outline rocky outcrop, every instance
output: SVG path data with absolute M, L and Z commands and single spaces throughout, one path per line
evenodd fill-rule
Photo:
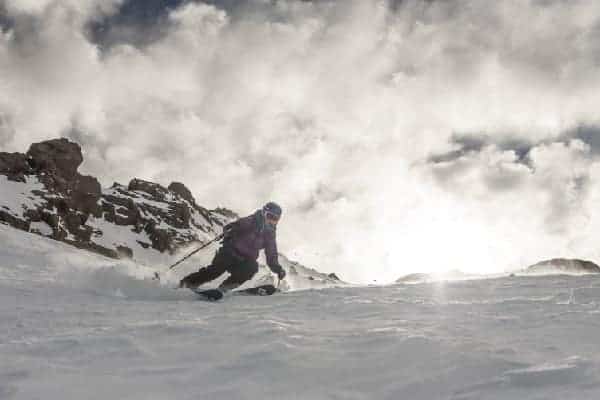
M 101 188 L 99 182 L 93 177 L 79 174 L 77 170 L 83 159 L 80 146 L 65 139 L 57 139 L 44 142 L 32 144 L 27 153 L 0 153 L 0 174 L 5 175 L 7 180 L 22 183 L 27 187 L 33 186 L 26 196 L 28 201 L 21 210 L 13 210 L 2 204 L 3 211 L 0 215 L 0 220 L 22 230 L 31 230 L 32 224 L 45 223 L 48 228 L 45 232 L 51 232 L 50 236 L 56 240 L 69 241 L 85 247 L 93 231 L 85 225 L 89 215 L 101 217 L 101 209 L 98 203 L 101 196 Z M 38 228 L 33 232 L 42 232 Z
M 414 273 L 403 276 L 395 281 L 397 283 L 421 283 L 428 282 L 432 280 L 432 276 L 430 274 L 422 273 Z
M 328 277 L 329 278 L 334 280 L 341 281 L 341 280 L 335 273 L 331 273 L 327 275 Z
M 349 285 L 340 279 L 335 273 L 326 274 L 303 265 L 298 262 L 289 259 L 280 253 L 279 258 L 280 263 L 287 273 L 286 279 L 287 283 L 296 289 L 306 289 Z
M 27 154 L 28 163 L 35 171 L 40 172 L 44 171 L 52 174 L 56 177 L 62 177 L 65 181 L 69 182 L 73 181 L 78 174 L 77 170 L 83 161 L 81 149 L 79 145 L 63 138 L 32 144 Z
M 600 273 L 600 266 L 599 266 L 593 262 L 579 259 L 571 259 L 558 258 L 547 260 L 537 263 L 526 268 L 525 272 L 535 274 L 563 273 L 568 274 L 593 274 Z
M 167 188 L 155 183 L 133 178 L 126 187 L 117 183 L 103 191 L 97 179 L 91 176 L 81 175 L 77 170 L 84 160 L 80 146 L 63 138 L 32 144 L 27 153 L 0 153 L 0 178 L 5 177 L 6 185 L 13 185 L 5 191 L 8 197 L 0 200 L 0 221 L 16 228 L 45 236 L 112 257 L 134 257 L 137 249 L 154 249 L 160 252 L 174 252 L 180 247 L 195 241 L 203 242 L 219 233 L 224 224 L 238 216 L 226 209 L 209 210 L 197 205 L 190 190 L 182 183 L 174 182 Z
M 478 279 L 482 277 L 481 275 L 466 274 L 461 271 L 457 270 L 452 270 L 434 274 L 424 273 L 414 273 L 404 276 L 400 278 L 395 281 L 397 283 L 411 284 L 422 283 L 438 282 L 443 281 L 454 281 L 474 279 Z
M 168 187 L 169 190 L 175 193 L 192 204 L 195 204 L 195 200 L 191 192 L 183 183 L 177 182 L 172 182 Z
M 100 184 L 96 178 L 79 174 L 77 170 L 83 161 L 83 157 L 80 146 L 65 139 L 58 139 L 34 144 L 30 148 L 26 155 L 28 164 L 31 168 L 31 173 L 35 174 L 44 185 L 50 195 L 45 199 L 56 206 L 63 213 L 63 217 L 70 218 L 71 222 L 76 222 L 76 218 L 69 215 L 71 210 L 87 215 L 91 214 L 97 217 L 101 216 L 101 209 L 98 203 L 102 193 Z M 58 204 L 56 202 L 58 196 Z
M 31 173 L 31 168 L 27 160 L 27 156 L 23 154 L 19 153 L 0 153 L 0 174 L 3 174 L 7 176 L 9 180 L 14 181 L 21 182 L 25 182 L 25 174 Z

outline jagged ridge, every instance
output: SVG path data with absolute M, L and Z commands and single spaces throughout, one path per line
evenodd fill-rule
M 134 179 L 126 186 L 117 183 L 103 191 L 96 177 L 80 175 L 77 170 L 83 159 L 80 146 L 65 139 L 55 139 L 31 145 L 27 153 L 0 153 L 0 175 L 5 193 L 0 204 L 0 221 L 19 229 L 42 235 L 115 258 L 126 256 L 131 257 L 137 248 L 151 248 L 161 252 L 173 253 L 180 247 L 195 242 L 203 242 L 220 233 L 222 226 L 238 216 L 228 209 L 209 210 L 198 205 L 187 187 L 183 183 L 173 182 L 167 188 L 155 183 Z

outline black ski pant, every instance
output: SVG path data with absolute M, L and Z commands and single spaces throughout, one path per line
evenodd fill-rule
M 235 254 L 233 250 L 222 246 L 216 253 L 212 261 L 211 265 L 202 268 L 197 272 L 190 274 L 182 279 L 182 286 L 190 287 L 194 288 L 217 278 L 225 272 L 232 274 L 219 286 L 221 289 L 228 290 L 234 289 L 253 277 L 259 269 L 258 264 L 256 260 L 249 260 Z

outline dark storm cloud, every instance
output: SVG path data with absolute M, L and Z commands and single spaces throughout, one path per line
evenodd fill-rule
M 182 5 L 186 0 L 127 0 L 122 5 L 117 13 L 99 20 L 90 22 L 89 27 L 90 40 L 104 49 L 114 45 L 126 43 L 132 45 L 141 47 L 160 39 L 166 33 L 168 12 Z
M 507 135 L 464 134 L 463 134 L 453 134 L 450 139 L 451 146 L 457 149 L 444 153 L 436 154 L 429 157 L 428 162 L 433 163 L 442 163 L 451 162 L 466 156 L 475 154 L 480 152 L 487 146 L 494 146 L 502 151 L 512 151 L 516 156 L 516 162 L 528 165 L 530 161 L 528 158 L 529 153 L 534 144 L 521 139 L 511 137 Z
M 578 139 L 584 142 L 590 147 L 590 151 L 592 155 L 596 156 L 600 156 L 600 126 L 596 125 L 587 124 L 581 125 L 573 129 L 567 131 L 561 135 L 560 134 L 560 139 L 566 141 L 574 139 Z
M 537 141 L 535 143 L 507 135 L 457 134 L 452 135 L 450 139 L 450 144 L 455 150 L 433 155 L 428 158 L 428 162 L 433 163 L 446 163 L 455 161 L 463 157 L 476 154 L 480 152 L 487 146 L 493 145 L 502 151 L 513 151 L 517 158 L 517 162 L 530 166 L 531 162 L 529 156 L 531 149 L 541 145 L 555 143 L 563 143 L 567 144 L 572 140 L 579 140 L 588 146 L 590 150 L 590 154 L 595 157 L 600 156 L 600 126 L 592 124 L 583 124 L 575 127 L 567 129 L 556 136 Z
M 232 20 L 254 17 L 265 17 L 271 20 L 277 20 L 275 9 L 276 1 L 263 2 L 232 0 L 126 0 L 115 14 L 95 21 L 91 21 L 88 28 L 91 41 L 99 45 L 103 50 L 112 46 L 125 43 L 139 47 L 145 46 L 159 40 L 168 33 L 168 14 L 173 10 L 186 4 L 195 3 L 202 3 L 214 6 L 218 9 L 225 11 Z M 331 0 L 317 0 L 316 2 L 333 1 Z M 280 19 L 285 20 L 281 15 Z
M 87 31 L 90 41 L 99 45 L 101 50 L 106 50 L 113 46 L 120 44 L 127 44 L 139 47 L 144 47 L 159 40 L 168 34 L 169 23 L 168 16 L 170 12 L 184 5 L 194 3 L 201 3 L 213 6 L 226 12 L 229 18 L 234 22 L 244 19 L 262 20 L 272 22 L 285 22 L 288 17 L 287 13 L 278 11 L 278 1 L 234 0 L 125 0 L 119 9 L 117 13 L 90 22 Z M 300 3 L 332 3 L 336 0 L 299 0 Z M 403 0 L 391 0 L 390 4 L 394 9 L 401 4 Z M 0 27 L 2 22 L 0 13 Z
M 455 184 L 476 169 L 482 169 L 481 158 L 489 157 L 489 153 L 513 152 L 515 158 L 507 162 L 502 163 L 504 167 L 511 164 L 525 166 L 531 173 L 535 173 L 536 166 L 532 156 L 532 151 L 558 146 L 570 147 L 573 140 L 578 140 L 589 147 L 589 154 L 594 157 L 600 156 L 600 126 L 587 124 L 566 130 L 558 135 L 533 142 L 515 138 L 509 135 L 455 134 L 450 138 L 450 144 L 455 150 L 430 156 L 427 161 L 433 166 L 434 177 L 442 185 L 452 190 Z M 556 188 L 551 203 L 552 210 L 547 218 L 548 221 L 558 221 L 569 215 L 573 206 L 573 198 L 580 199 L 587 196 L 591 182 L 590 176 L 586 173 L 574 175 L 570 180 L 569 192 Z M 488 171 L 481 175 L 481 181 L 491 193 L 517 189 L 522 185 L 526 177 L 522 172 L 514 168 L 498 168 L 497 164 L 490 168 L 489 164 L 483 167 Z M 564 168 L 568 169 L 572 166 L 568 164 Z

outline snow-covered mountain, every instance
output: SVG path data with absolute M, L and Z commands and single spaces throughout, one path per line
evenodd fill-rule
M 436 274 L 420 273 L 414 273 L 403 276 L 395 281 L 397 283 L 408 284 L 429 283 L 434 282 L 485 279 L 520 276 L 541 275 L 587 275 L 600 274 L 600 266 L 590 261 L 575 259 L 556 258 L 542 261 L 520 270 L 501 274 L 487 275 L 468 274 L 458 270 L 453 270 Z
M 478 279 L 482 279 L 486 278 L 485 276 L 472 274 L 467 274 L 461 271 L 457 270 L 452 270 L 445 272 L 436 274 L 420 273 L 414 273 L 406 275 L 396 280 L 396 283 L 413 284 L 422 283 L 426 283 L 444 281 L 454 281 L 463 280 Z
M 223 225 L 239 217 L 233 212 L 223 208 L 210 210 L 198 205 L 191 192 L 183 183 L 173 182 L 167 187 L 139 179 L 132 179 L 127 186 L 115 182 L 110 188 L 102 189 L 96 178 L 79 174 L 77 170 L 83 159 L 80 146 L 63 138 L 32 144 L 27 153 L 0 153 L 0 222 L 21 230 L 43 236 L 116 259 L 130 259 L 134 264 L 143 265 L 158 271 L 173 263 L 188 251 L 198 245 L 208 242 L 221 233 Z M 324 274 L 291 261 L 281 254 L 281 264 L 290 273 L 286 284 L 302 288 L 344 284 L 334 275 Z M 173 279 L 210 262 L 217 245 L 213 245 L 169 275 Z M 263 265 L 257 279 L 262 280 L 270 275 Z
M 554 258 L 556 259 L 545 260 L 537 263 L 526 268 L 521 274 L 539 274 L 543 275 L 552 274 L 568 274 L 575 275 L 596 274 L 600 274 L 600 266 L 599 266 L 593 262 L 585 260 L 574 259 Z
M 197 205 L 190 191 L 181 183 L 173 182 L 167 188 L 155 183 L 134 179 L 126 186 L 116 183 L 109 188 L 103 190 L 95 177 L 79 175 L 77 170 L 83 159 L 80 146 L 63 138 L 34 144 L 26 154 L 12 153 L 0 153 L 0 220 L 17 228 L 46 236 L 111 257 L 145 258 L 144 254 L 172 252 L 193 242 L 204 242 L 219 234 L 223 225 L 236 217 L 235 213 L 225 209 L 209 210 Z M 148 253 L 145 249 L 155 250 Z

